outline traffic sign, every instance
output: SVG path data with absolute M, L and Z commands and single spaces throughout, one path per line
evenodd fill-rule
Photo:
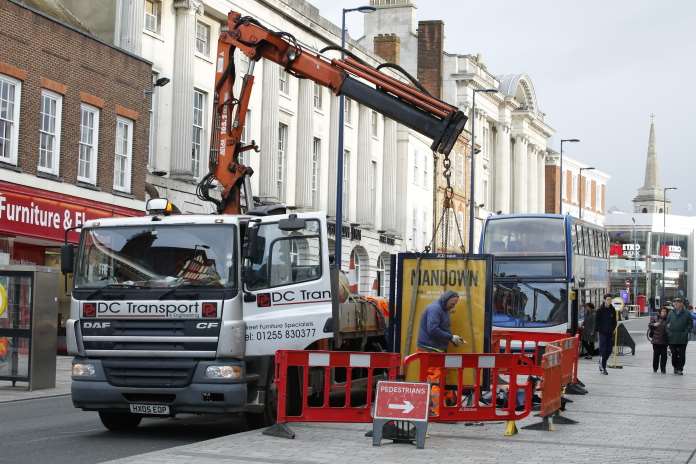
M 428 420 L 430 393 L 430 386 L 428 383 L 406 382 L 380 381 L 377 385 L 377 389 L 375 403 L 374 419 L 397 420 L 413 421 L 415 422 Z

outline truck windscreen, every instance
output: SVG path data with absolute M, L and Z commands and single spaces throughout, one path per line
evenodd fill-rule
M 212 287 L 234 287 L 236 263 L 235 248 L 235 229 L 233 225 L 158 225 L 91 228 L 84 230 L 75 275 L 75 287 L 133 286 L 138 287 L 174 287 L 184 285 Z

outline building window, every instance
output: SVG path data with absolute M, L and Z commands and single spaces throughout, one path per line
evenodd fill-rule
M 379 123 L 378 116 L 377 112 L 373 111 L 371 113 L 371 132 L 373 137 L 378 137 L 378 131 Z
M 488 186 L 488 180 L 484 178 L 483 182 L 481 198 L 482 202 L 484 205 L 488 205 L 488 197 L 489 193 Z
M 244 126 L 242 132 L 240 142 L 242 146 L 246 145 L 250 143 L 251 137 L 251 115 L 252 113 L 250 109 L 247 109 Z M 238 154 L 238 162 L 245 166 L 250 166 L 250 151 L 248 150 L 242 152 Z
M 48 172 L 57 175 L 59 167 L 60 151 L 61 116 L 62 110 L 62 96 L 46 90 L 42 90 L 41 99 L 40 126 L 39 155 L 38 170 Z
M 285 162 L 287 153 L 288 139 L 288 126 L 281 123 L 279 124 L 278 141 L 278 149 L 276 161 L 276 176 L 277 196 L 278 200 L 283 201 L 285 198 Z
M 344 150 L 343 167 L 343 185 L 342 208 L 342 218 L 346 221 L 349 217 L 349 207 L 350 185 L 350 150 L 346 149 Z
M 288 95 L 289 93 L 289 76 L 288 72 L 284 69 L 280 69 L 279 76 L 279 89 L 281 93 Z
M 114 182 L 113 189 L 129 193 L 131 189 L 132 153 L 133 125 L 133 121 L 123 118 L 117 118 L 115 149 Z
M 197 21 L 196 26 L 196 51 L 201 54 L 205 56 L 210 56 L 210 26 L 200 21 Z
M 462 154 L 456 153 L 455 156 L 455 185 L 460 189 L 464 189 L 464 158 Z
M 193 101 L 193 128 L 191 164 L 192 174 L 194 177 L 198 177 L 200 173 L 200 166 L 201 154 L 203 150 L 204 125 L 204 121 L 206 98 L 206 93 L 205 93 L 194 88 Z
M 314 137 L 313 142 L 312 165 L 311 191 L 312 193 L 312 209 L 319 209 L 319 182 L 320 170 L 321 148 L 321 139 Z
M 159 34 L 160 30 L 161 18 L 161 0 L 145 0 L 145 29 L 152 32 Z
M 420 180 L 420 174 L 419 163 L 420 153 L 416 152 L 414 152 L 413 161 L 413 178 L 412 182 L 417 185 L 419 185 L 418 184 Z
M 389 296 L 389 267 L 390 269 L 389 255 L 383 253 L 378 257 L 377 264 L 378 293 L 378 296 Z
M 463 246 L 463 238 L 461 232 L 464 228 L 464 215 L 461 211 L 457 213 L 457 223 L 455 224 L 455 228 L 453 236 L 454 236 L 455 240 L 453 243 L 454 247 L 459 247 Z M 469 252 L 472 253 L 472 251 Z
M 427 212 L 423 210 L 421 222 L 422 231 L 421 229 L 422 237 L 422 247 L 424 248 L 427 246 L 429 246 L 429 242 L 427 236 L 428 232 L 427 221 Z
M 488 159 L 489 157 L 489 132 L 488 128 L 484 127 L 482 133 L 482 155 L 484 159 Z
M 578 177 L 571 173 L 572 185 L 571 201 L 575 202 L 579 204 L 578 195 L 579 194 L 578 189 Z
M 418 229 L 417 224 L 418 226 L 417 210 L 413 208 L 412 213 L 412 223 L 411 227 L 412 229 L 411 233 L 412 241 L 412 246 L 414 250 L 418 250 L 417 238 L 418 234 L 417 233 Z
M 99 109 L 82 103 L 81 110 L 80 135 L 78 165 L 78 173 L 77 180 L 96 185 L 97 171 L 97 164 L 99 129 Z
M 591 183 L 590 179 L 586 178 L 585 181 L 585 189 L 583 193 L 584 200 L 584 204 L 585 208 L 590 208 L 591 204 L 592 193 L 591 188 Z
M 323 98 L 323 91 L 322 87 L 318 84 L 314 82 L 314 91 L 313 100 L 314 108 L 321 110 L 323 105 L 322 96 Z
M 352 123 L 352 100 L 349 98 L 345 98 L 344 105 L 344 119 L 346 124 L 351 125 Z
M 427 154 L 424 154 L 423 159 L 424 159 L 423 174 L 423 187 L 427 189 L 430 185 L 429 159 L 428 158 Z
M 8 76 L 0 75 L 0 161 L 17 165 L 20 106 L 21 92 L 21 82 Z
M 595 210 L 597 211 L 601 211 L 601 185 L 597 182 L 595 189 Z
M 374 222 L 376 216 L 377 194 L 376 196 L 377 191 L 376 187 L 377 179 L 377 161 L 371 161 L 370 171 L 369 186 L 369 191 L 371 203 L 370 208 L 371 206 L 370 217 L 372 222 Z

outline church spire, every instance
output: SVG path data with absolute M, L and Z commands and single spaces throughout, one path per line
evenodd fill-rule
M 659 169 L 657 161 L 655 133 L 654 114 L 650 115 L 651 120 L 649 136 L 647 157 L 643 189 L 661 189 L 659 181 Z
M 663 204 L 664 192 L 659 180 L 659 168 L 657 160 L 654 114 L 650 115 L 651 120 L 648 144 L 644 183 L 642 187 L 638 190 L 637 196 L 633 199 L 635 213 L 662 213 L 663 207 L 669 212 L 671 208 L 670 200 Z

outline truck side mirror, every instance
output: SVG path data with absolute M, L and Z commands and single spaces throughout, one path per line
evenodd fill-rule
M 73 273 L 74 269 L 74 265 L 75 251 L 74 245 L 69 244 L 65 244 L 61 246 L 61 272 L 64 274 L 68 274 Z
M 298 218 L 296 214 L 290 214 L 288 218 L 280 220 L 278 224 L 278 228 L 283 231 L 296 231 L 300 230 L 305 229 L 306 225 L 306 221 L 302 218 Z
M 248 227 L 246 235 L 246 241 L 243 254 L 243 258 L 246 260 L 253 260 L 256 254 L 258 239 L 258 227 Z

